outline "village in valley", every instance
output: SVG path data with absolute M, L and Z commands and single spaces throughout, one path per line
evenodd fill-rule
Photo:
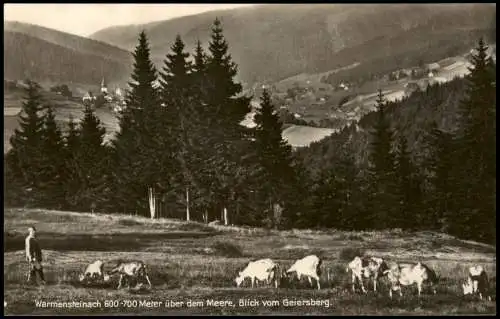
M 347 126 L 353 125 L 359 130 L 357 123 L 364 115 L 376 111 L 376 101 L 377 89 L 381 88 L 387 101 L 396 101 L 410 96 L 413 92 L 425 90 L 428 86 L 437 83 L 445 83 L 457 77 L 462 77 L 469 73 L 469 59 L 474 50 L 461 55 L 449 57 L 439 61 L 391 71 L 369 79 L 347 80 L 334 75 L 347 68 L 316 74 L 302 74 L 274 82 L 256 82 L 244 90 L 245 96 L 252 96 L 252 109 L 241 124 L 250 127 L 255 127 L 253 116 L 259 107 L 259 97 L 263 90 L 268 90 L 284 125 L 283 137 L 289 142 L 294 149 L 306 147 L 312 143 L 317 142 Z M 119 115 L 126 107 L 126 92 L 129 85 L 114 83 L 109 85 L 103 76 L 101 81 L 88 90 L 89 86 L 60 84 L 60 85 L 47 84 L 45 90 L 67 99 L 73 106 L 68 106 L 76 120 L 82 115 L 77 110 L 75 103 L 81 104 L 82 110 L 85 105 L 90 105 L 102 115 L 105 125 L 115 131 Z M 26 86 L 22 80 L 4 80 L 4 86 L 8 92 L 12 88 L 19 90 Z M 12 109 L 7 102 L 4 114 L 13 114 L 20 111 L 18 107 Z M 488 52 L 496 61 L 496 45 L 490 45 Z M 61 116 L 60 123 L 66 122 L 67 118 Z M 112 132 L 108 132 L 107 140 L 112 139 Z M 159 87 L 160 83 L 156 81 L 152 86 Z M 62 101 L 61 108 L 65 107 Z
M 107 86 L 104 78 L 103 77 L 100 87 L 100 91 L 95 95 L 90 91 L 85 94 L 82 98 L 82 102 L 84 105 L 89 104 L 93 105 L 95 107 L 106 107 L 113 111 L 115 114 L 119 114 L 126 106 L 124 90 L 119 87 L 109 90 Z

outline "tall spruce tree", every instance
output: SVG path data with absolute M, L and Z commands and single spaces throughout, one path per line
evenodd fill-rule
M 242 87 L 240 83 L 235 82 L 234 78 L 237 74 L 237 67 L 229 53 L 229 49 L 228 44 L 223 35 L 223 30 L 220 20 L 217 18 L 214 22 L 212 30 L 211 40 L 209 43 L 209 55 L 207 61 L 206 72 L 210 82 L 211 82 L 209 103 L 213 107 L 219 106 L 217 111 L 223 115 L 222 119 L 228 119 L 229 124 L 240 123 L 250 110 L 249 103 L 249 99 L 244 97 L 236 98 L 236 96 L 242 92 Z
M 260 107 L 256 112 L 254 119 L 256 126 L 255 133 L 257 158 L 262 168 L 260 192 L 263 197 L 264 203 L 268 203 L 269 212 L 272 213 L 272 208 L 276 204 L 282 204 L 288 199 L 286 194 L 292 191 L 288 187 L 290 186 L 293 175 L 291 153 L 291 147 L 282 137 L 282 124 L 276 111 L 272 104 L 270 95 L 268 91 L 264 89 L 261 100 Z M 272 214 L 268 219 L 273 220 Z
M 205 76 L 206 94 L 206 106 L 210 111 L 210 116 L 207 117 L 210 134 L 205 142 L 211 144 L 210 153 L 210 159 L 207 163 L 213 172 L 208 173 L 215 178 L 215 183 L 211 183 L 216 194 L 214 198 L 214 209 L 220 210 L 224 208 L 235 209 L 232 203 L 236 203 L 241 189 L 245 183 L 245 173 L 241 172 L 242 158 L 247 156 L 242 151 L 248 150 L 250 132 L 240 124 L 250 109 L 250 98 L 236 96 L 242 92 L 242 86 L 233 79 L 237 73 L 237 68 L 228 51 L 228 45 L 224 37 L 220 21 L 216 19 L 213 26 L 206 66 Z
M 198 185 L 197 170 L 200 163 L 195 160 L 193 147 L 200 142 L 203 137 L 199 133 L 199 129 L 198 125 L 200 115 L 196 111 L 195 103 L 200 103 L 195 99 L 194 84 L 191 73 L 192 66 L 188 59 L 190 54 L 184 51 L 185 45 L 178 34 L 171 48 L 171 53 L 167 54 L 161 74 L 160 74 L 162 86 L 162 100 L 166 108 L 166 118 L 165 129 L 167 129 L 166 136 L 170 137 L 171 142 L 172 152 L 176 155 L 175 159 L 179 169 L 175 177 L 176 191 L 175 200 L 185 206 L 185 219 L 190 220 L 193 216 L 193 199 L 199 198 L 194 194 L 201 189 Z
M 397 202 L 395 191 L 395 160 L 392 148 L 394 138 L 390 123 L 386 113 L 386 102 L 380 89 L 377 100 L 377 122 L 375 123 L 371 138 L 370 149 L 370 165 L 369 169 L 370 189 L 369 208 L 373 227 L 378 228 L 385 228 L 394 226 L 391 223 L 396 212 Z
M 162 191 L 169 188 L 168 178 L 169 174 L 164 171 L 171 169 L 165 162 L 166 154 L 164 135 L 162 130 L 164 114 L 158 89 L 155 85 L 157 78 L 156 68 L 151 61 L 149 43 L 146 35 L 143 30 L 139 35 L 139 42 L 133 54 L 135 62 L 126 99 L 126 107 L 120 118 L 120 130 L 114 142 L 115 152 L 114 156 L 115 166 L 114 178 L 115 184 L 115 200 L 120 203 L 120 209 L 137 212 L 144 215 L 148 215 L 148 189 L 153 188 L 156 194 L 158 187 Z
M 461 189 L 457 197 L 461 205 L 460 216 L 457 216 L 454 232 L 458 234 L 469 234 L 477 239 L 489 242 L 494 242 L 495 235 L 496 175 L 496 88 L 495 67 L 492 59 L 487 56 L 487 46 L 481 38 L 476 49 L 477 53 L 472 56 L 471 74 L 467 77 L 468 87 L 466 91 L 466 97 L 460 105 L 460 115 L 458 137 L 458 153 L 456 157 L 460 159 Z
M 21 202 L 27 205 L 31 204 L 34 194 L 41 192 L 38 188 L 40 179 L 39 177 L 42 154 L 42 148 L 44 125 L 44 116 L 43 112 L 44 108 L 40 91 L 40 86 L 36 82 L 28 80 L 27 84 L 25 100 L 22 105 L 22 109 L 19 124 L 20 127 L 15 129 L 10 141 L 12 148 L 8 153 L 6 157 L 8 183 L 6 195 L 10 201 L 18 204 Z
M 208 104 L 210 92 L 211 84 L 208 79 L 207 69 L 208 57 L 203 48 L 200 41 L 197 41 L 193 58 L 194 58 L 190 75 L 192 88 L 191 93 L 191 112 L 196 115 L 190 117 L 190 154 L 189 161 L 192 167 L 196 168 L 196 180 L 194 192 L 192 192 L 193 205 L 198 210 L 202 212 L 205 220 L 219 216 L 219 212 L 216 210 L 214 198 L 218 196 L 218 183 L 217 179 L 214 175 L 216 171 L 210 163 L 216 162 L 218 157 L 217 153 L 213 149 L 213 145 L 218 141 L 216 120 L 213 108 Z M 234 198 L 237 206 L 235 210 L 239 209 L 238 198 Z M 236 215 L 233 221 L 236 221 Z

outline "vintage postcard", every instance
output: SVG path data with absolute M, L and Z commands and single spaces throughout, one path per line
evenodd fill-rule
M 132 4 L 4 4 L 4 315 L 496 315 L 496 4 Z

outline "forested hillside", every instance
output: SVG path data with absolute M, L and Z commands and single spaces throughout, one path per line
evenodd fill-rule
M 491 36 L 490 29 L 471 28 L 463 27 L 451 29 L 444 32 L 436 32 L 432 24 L 416 32 L 412 30 L 404 31 L 392 37 L 378 37 L 355 47 L 342 50 L 335 55 L 339 62 L 336 67 L 343 67 L 342 62 L 346 60 L 360 62 L 358 66 L 349 69 L 336 72 L 324 77 L 323 81 L 335 86 L 342 82 L 357 84 L 382 77 L 392 71 L 424 65 L 449 57 L 461 55 L 469 50 L 476 43 L 478 38 L 486 36 L 489 41 L 496 41 L 495 35 Z M 369 58 L 366 57 L 366 52 L 369 52 Z M 460 41 L 455 40 L 460 37 Z
M 6 21 L 4 24 L 4 31 L 8 31 L 22 33 L 60 46 L 80 52 L 103 57 L 108 59 L 120 61 L 129 65 L 132 61 L 132 57 L 129 51 L 124 50 L 106 43 L 52 29 L 36 25 L 14 21 Z
M 159 66 L 177 33 L 181 35 L 189 52 L 193 50 L 197 40 L 207 44 L 206 27 L 217 17 L 226 25 L 226 37 L 232 45 L 232 57 L 239 66 L 239 78 L 245 82 L 280 80 L 301 73 L 319 73 L 361 62 L 364 71 L 379 72 L 378 67 L 388 68 L 384 57 L 391 60 L 393 55 L 397 56 L 396 63 L 403 63 L 405 59 L 416 60 L 420 58 L 439 59 L 447 57 L 446 53 L 469 49 L 472 37 L 477 40 L 479 33 L 488 38 L 495 38 L 495 6 L 490 4 L 366 4 L 362 5 L 336 4 L 323 4 L 309 5 L 303 4 L 283 5 L 279 4 L 210 12 L 142 25 L 113 27 L 96 32 L 90 37 L 130 50 L 135 46 L 136 36 L 142 29 L 146 30 L 151 39 L 152 58 Z
M 408 141 L 409 150 L 413 153 L 414 160 L 420 162 L 426 151 L 425 136 L 432 123 L 436 122 L 439 129 L 448 132 L 454 131 L 457 127 L 458 108 L 461 99 L 465 97 L 466 80 L 458 78 L 449 83 L 429 85 L 426 90 L 420 90 L 399 102 L 388 103 L 387 110 L 392 128 L 395 132 L 395 137 L 404 136 Z M 372 133 L 373 127 L 377 120 L 377 112 L 367 114 L 361 119 L 358 124 L 354 124 L 338 133 L 312 144 L 307 148 L 299 149 L 298 153 L 313 174 L 326 167 L 333 167 L 336 159 L 340 155 L 337 148 L 344 147 L 356 158 L 356 163 L 360 168 L 368 166 L 369 140 Z
M 116 60 L 74 50 L 21 33 L 8 31 L 4 31 L 4 79 L 11 79 L 16 80 L 28 78 L 43 81 L 47 80 L 57 83 L 66 83 L 70 82 L 91 84 L 95 85 L 101 81 L 104 76 L 108 82 L 117 81 L 122 81 L 127 78 L 130 68 L 130 66 Z

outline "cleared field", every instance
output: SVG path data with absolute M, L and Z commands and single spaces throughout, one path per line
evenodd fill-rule
M 307 146 L 314 142 L 318 141 L 332 134 L 338 130 L 326 128 L 317 128 L 308 126 L 296 125 L 291 125 L 291 126 L 283 130 L 282 135 L 285 140 L 292 146 L 302 147 Z
M 6 314 L 176 314 L 327 314 L 345 315 L 366 314 L 378 315 L 383 314 L 399 315 L 408 314 L 496 314 L 496 302 L 480 301 L 460 296 L 460 285 L 466 275 L 466 267 L 474 263 L 482 263 L 488 272 L 493 290 L 496 291 L 496 247 L 459 240 L 450 236 L 430 232 L 404 233 L 398 230 L 379 232 L 349 232 L 330 230 L 304 230 L 274 231 L 256 228 L 209 226 L 199 223 L 168 219 L 151 221 L 145 218 L 114 215 L 101 215 L 28 209 L 4 209 L 4 297 Z M 415 287 L 405 289 L 403 298 L 388 299 L 386 283 L 382 280 L 380 292 L 363 295 L 350 292 L 349 279 L 345 271 L 345 252 L 354 248 L 394 261 L 422 261 L 435 269 L 441 279 L 437 296 L 425 295 L 418 299 Z M 273 258 L 285 267 L 290 266 L 293 260 L 315 252 L 324 259 L 320 291 L 309 288 L 307 281 L 277 289 L 265 287 L 255 288 L 236 288 L 233 279 L 249 260 L 265 257 Z M 148 263 L 153 290 L 116 290 L 117 277 L 111 284 L 86 288 L 79 285 L 76 278 L 87 264 L 98 259 L 108 262 L 104 270 L 109 270 L 117 259 L 140 259 Z M 24 237 L 29 224 L 37 227 L 39 239 L 44 248 L 47 285 L 42 287 L 30 286 L 24 283 L 27 266 L 24 259 Z M 35 303 L 40 302 L 100 301 L 100 308 L 54 308 Z M 317 299 L 318 305 L 294 305 L 290 300 Z M 185 302 L 181 307 L 166 307 L 166 301 Z M 141 302 L 156 301 L 163 302 L 158 308 Z M 234 305 L 218 306 L 210 301 L 230 302 Z M 118 301 L 117 307 L 109 307 L 112 300 Z M 265 305 L 263 301 L 270 301 L 272 305 Z

